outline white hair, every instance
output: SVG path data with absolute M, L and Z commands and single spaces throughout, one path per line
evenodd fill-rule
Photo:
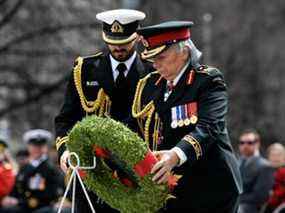
M 190 64 L 195 68 L 196 68 L 200 66 L 199 62 L 202 56 L 202 52 L 198 49 L 190 38 L 187 40 L 181 41 L 178 43 L 177 43 L 180 50 L 183 50 L 185 46 L 186 47 L 188 48 L 190 52 L 190 56 L 189 61 L 190 59 Z

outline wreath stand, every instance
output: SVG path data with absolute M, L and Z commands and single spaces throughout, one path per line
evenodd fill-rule
M 67 194 L 73 182 L 72 191 L 72 205 L 71 212 L 74 213 L 75 205 L 76 182 L 77 177 L 84 193 L 85 197 L 87 200 L 92 213 L 96 213 L 94 208 L 91 202 L 90 198 L 88 194 L 81 178 L 78 170 L 80 169 L 87 170 L 95 169 L 96 165 L 96 158 L 94 155 L 93 161 L 93 165 L 88 167 L 80 167 L 80 161 L 79 156 L 74 152 L 70 152 L 68 158 L 68 164 L 72 172 L 70 177 L 66 188 L 64 194 L 63 198 L 61 200 L 60 205 L 58 209 L 57 213 L 61 213 L 63 205 L 64 202 L 67 196 Z M 75 159 L 75 164 L 71 162 L 72 155 Z

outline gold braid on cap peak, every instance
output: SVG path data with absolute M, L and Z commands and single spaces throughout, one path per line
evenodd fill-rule
M 145 49 L 141 54 L 141 58 L 144 59 L 149 59 L 157 55 L 163 51 L 166 47 L 166 45 L 161 45 L 163 46 L 160 46 L 150 50 Z
M 79 96 L 82 108 L 83 108 L 86 113 L 94 113 L 99 116 L 105 116 L 110 114 L 111 101 L 108 95 L 104 92 L 103 88 L 100 89 L 97 95 L 97 97 L 95 101 L 88 101 L 85 96 L 82 87 L 82 83 L 81 74 L 82 70 L 83 58 L 79 56 L 76 60 L 76 65 L 74 68 L 73 74 L 75 86 Z
M 135 95 L 132 107 L 132 116 L 137 119 L 138 124 L 140 129 L 144 136 L 144 140 L 148 143 L 149 143 L 149 139 L 150 131 L 149 131 L 152 118 L 153 115 L 155 111 L 155 106 L 153 101 L 149 102 L 142 110 L 141 98 L 143 90 L 149 77 L 153 74 L 157 73 L 158 72 L 154 72 L 149 74 L 145 77 L 139 80 L 137 86 Z M 156 150 L 158 138 L 160 122 L 160 120 L 157 113 L 155 113 L 155 119 L 153 137 L 153 150 Z M 144 120 L 145 122 L 143 127 L 143 124 Z
M 126 44 L 131 42 L 137 38 L 137 34 L 136 32 L 132 34 L 132 35 L 125 39 L 120 39 L 116 40 L 114 39 L 108 38 L 104 32 L 102 32 L 102 36 L 104 41 L 109 44 L 113 45 L 117 45 Z

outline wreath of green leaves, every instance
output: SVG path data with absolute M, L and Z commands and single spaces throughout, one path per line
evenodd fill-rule
M 89 166 L 93 164 L 93 157 L 95 154 L 93 150 L 94 145 L 108 150 L 115 154 L 120 160 L 124 162 L 126 171 L 133 169 L 134 165 L 143 160 L 148 150 L 148 146 L 137 134 L 133 132 L 121 123 L 109 118 L 104 118 L 96 116 L 89 116 L 77 123 L 68 135 L 69 139 L 67 143 L 67 146 L 70 151 L 77 153 L 80 159 L 81 166 Z M 95 170 L 88 170 L 84 182 L 88 189 L 93 191 L 110 206 L 124 213 L 147 212 L 155 212 L 162 208 L 169 196 L 169 191 L 167 185 L 160 185 L 156 184 L 151 180 L 152 176 L 151 174 L 146 175 L 143 177 L 136 176 L 137 187 L 129 187 L 124 185 L 116 178 L 114 178 L 113 172 L 102 159 L 97 158 L 96 162 L 97 164 Z

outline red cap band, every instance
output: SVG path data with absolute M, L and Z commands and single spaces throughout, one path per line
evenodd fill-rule
M 190 38 L 190 29 L 188 28 L 185 28 L 174 31 L 168 32 L 167 32 L 157 35 L 155 35 L 151 37 L 146 38 L 147 42 L 148 40 L 149 47 L 155 47 L 166 43 L 167 42 L 177 40 L 185 40 L 189 38 Z

